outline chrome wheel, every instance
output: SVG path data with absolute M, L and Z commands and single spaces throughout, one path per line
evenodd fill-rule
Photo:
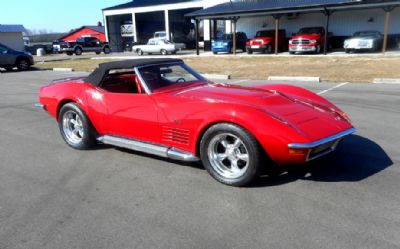
M 78 114 L 74 111 L 70 110 L 64 113 L 62 119 L 62 129 L 66 139 L 73 145 L 77 145 L 81 143 L 84 137 L 84 129 L 83 127 L 82 120 Z
M 240 177 L 245 174 L 250 162 L 250 159 L 248 151 L 244 143 L 241 139 L 234 135 L 230 133 L 223 133 L 216 136 L 211 139 L 208 149 L 208 156 L 211 165 L 216 172 L 222 176 L 229 179 L 235 179 Z

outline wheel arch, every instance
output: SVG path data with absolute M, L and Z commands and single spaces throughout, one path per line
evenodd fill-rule
M 22 59 L 28 60 L 26 61 L 30 64 L 31 64 L 28 57 L 23 55 L 19 55 L 15 60 L 14 64 L 18 64 L 16 63 Z

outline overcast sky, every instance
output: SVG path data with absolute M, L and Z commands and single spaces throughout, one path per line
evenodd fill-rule
M 1 0 L 0 5 L 0 24 L 22 24 L 26 28 L 39 30 L 43 29 L 50 30 L 54 32 L 66 32 L 74 28 L 77 28 L 84 25 L 96 25 L 98 21 L 103 22 L 101 9 L 128 2 L 130 0 Z

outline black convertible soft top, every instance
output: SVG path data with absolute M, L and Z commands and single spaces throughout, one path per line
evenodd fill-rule
M 173 59 L 164 58 L 160 59 L 137 59 L 117 61 L 110 62 L 104 63 L 99 64 L 97 68 L 87 77 L 86 76 L 85 82 L 98 86 L 100 84 L 104 77 L 110 70 L 119 69 L 133 68 L 136 67 L 156 64 L 173 63 L 182 63 L 184 62 L 180 59 Z

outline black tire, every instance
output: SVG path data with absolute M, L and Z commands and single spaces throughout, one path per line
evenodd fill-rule
M 28 59 L 26 58 L 19 58 L 16 63 L 16 68 L 17 66 L 18 70 L 23 71 L 29 70 L 31 65 Z
M 268 45 L 267 48 L 267 53 L 269 54 L 273 53 L 273 49 L 271 45 Z
M 110 54 L 111 53 L 111 49 L 107 46 L 106 48 L 105 46 L 103 50 L 104 54 Z
M 289 50 L 289 54 L 294 55 L 295 53 L 296 52 L 290 51 Z
M 247 54 L 252 54 L 254 52 L 252 50 L 248 48 L 247 51 L 246 49 Z
M 78 56 L 82 55 L 82 48 L 78 47 L 76 49 L 75 47 L 74 53 Z
M 67 52 L 65 53 L 69 56 L 72 56 L 73 54 L 73 52 Z
M 316 46 L 315 54 L 320 54 L 321 52 L 321 46 L 319 45 Z
M 213 52 L 214 55 L 218 54 L 218 52 L 214 51 Z
M 141 49 L 137 49 L 136 52 L 139 56 L 142 56 L 144 54 L 142 50 Z
M 350 53 L 350 50 L 349 49 L 345 49 L 345 53 L 348 53 L 346 54 Z
M 167 55 L 168 54 L 167 50 L 163 49 L 160 50 L 161 55 Z
M 10 72 L 13 71 L 14 68 L 12 67 L 6 67 L 5 70 Z
M 88 149 L 92 147 L 96 142 L 96 133 L 94 128 L 90 121 L 82 109 L 75 103 L 70 102 L 61 107 L 58 118 L 58 122 L 61 135 L 65 142 L 71 147 L 75 149 L 82 150 Z M 69 122 L 67 116 L 76 114 L 75 115 L 79 116 L 81 122 L 80 126 L 84 134 L 75 135 L 79 138 L 75 143 L 71 137 L 72 134 L 68 134 L 68 130 L 72 129 L 74 125 Z
M 102 53 L 98 51 L 94 53 L 96 53 L 98 55 Z
M 258 142 L 251 133 L 239 126 L 228 123 L 219 123 L 211 127 L 205 132 L 200 143 L 200 156 L 204 166 L 211 176 L 218 181 L 227 185 L 236 186 L 244 186 L 248 184 L 257 177 L 264 157 L 262 149 Z M 222 145 L 222 143 L 216 143 L 220 138 L 226 136 L 226 139 L 231 136 L 234 140 L 238 139 L 241 143 L 240 147 L 231 148 L 234 147 L 234 142 L 230 143 L 227 143 L 227 147 L 217 147 Z M 232 157 L 236 158 L 236 167 L 234 167 L 229 156 L 222 160 L 212 159 L 213 155 L 217 155 L 214 153 L 221 153 L 216 151 L 219 148 L 225 149 L 224 155 L 228 154 Z M 238 155 L 242 155 L 244 149 L 248 161 L 242 161 L 246 164 L 240 169 Z M 227 177 L 226 174 L 235 174 L 235 170 L 233 168 L 243 171 L 237 176 L 233 175 Z M 229 160 L 231 169 L 225 164 L 224 160 Z M 226 149 L 230 146 L 231 149 Z M 217 165 L 223 165 L 222 167 Z

